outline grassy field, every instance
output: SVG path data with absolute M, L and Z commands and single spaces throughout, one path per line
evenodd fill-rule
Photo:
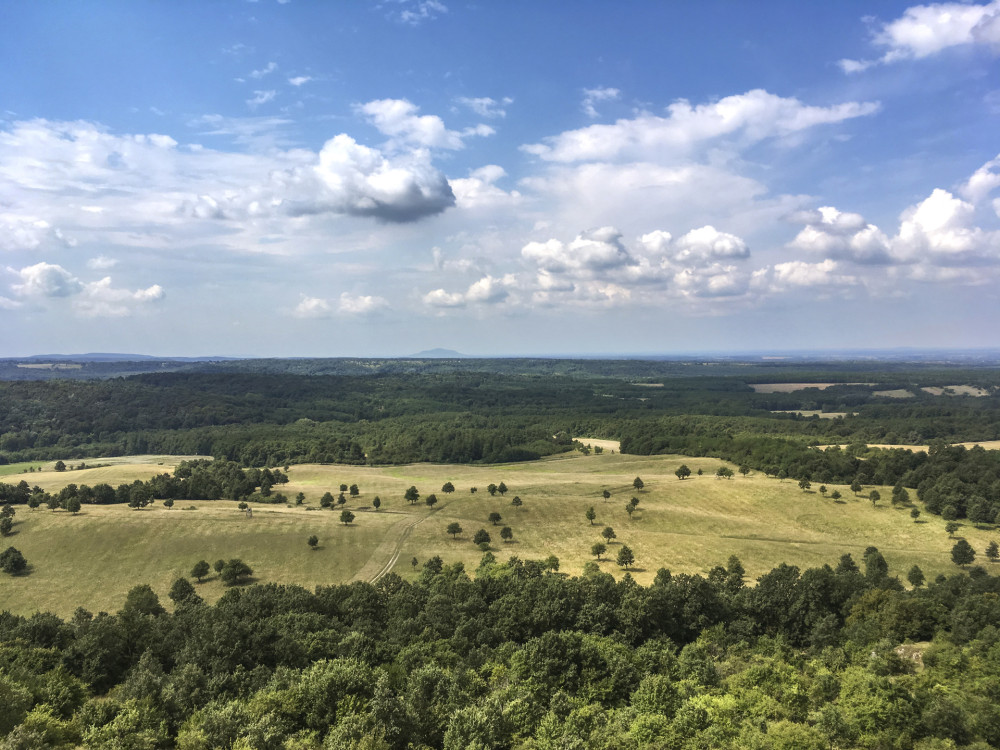
M 534 462 L 496 466 L 412 465 L 374 468 L 327 465 L 291 466 L 289 483 L 279 489 L 290 498 L 302 491 L 306 505 L 295 507 L 254 504 L 254 519 L 247 519 L 231 501 L 179 501 L 171 511 L 157 505 L 137 512 L 122 506 L 86 506 L 79 515 L 18 507 L 14 535 L 0 543 L 20 548 L 33 567 L 29 576 L 0 576 L 0 608 L 22 613 L 46 609 L 66 616 L 79 606 L 95 611 L 118 609 L 132 585 L 149 582 L 165 601 L 172 580 L 187 574 L 196 561 L 240 557 L 253 567 L 257 580 L 312 586 L 372 578 L 396 558 L 392 569 L 404 576 L 414 575 L 411 558 L 421 563 L 434 554 L 474 569 L 482 555 L 470 539 L 480 527 L 490 532 L 497 558 L 558 556 L 562 573 L 579 574 L 605 524 L 614 527 L 617 537 L 600 567 L 622 576 L 613 560 L 621 543 L 631 546 L 637 561 L 631 575 L 648 584 L 661 566 L 676 572 L 703 573 L 735 554 L 741 558 L 751 580 L 783 561 L 805 567 L 836 563 L 841 554 L 851 552 L 859 563 L 867 545 L 879 546 L 895 576 L 917 563 L 929 577 L 958 570 L 950 561 L 951 545 L 942 519 L 924 514 L 919 524 L 883 500 L 876 508 L 863 496 L 855 498 L 847 487 L 828 485 L 844 496 L 839 502 L 759 474 L 719 481 L 714 476 L 719 460 L 672 456 L 634 456 L 607 453 L 587 456 L 575 453 Z M 130 481 L 164 471 L 177 459 L 145 460 L 80 471 L 32 473 L 28 481 L 51 490 L 66 484 Z M 358 517 L 350 527 L 339 524 L 339 512 L 318 510 L 319 497 L 328 490 L 337 495 L 340 483 L 360 485 L 361 495 L 347 502 Z M 964 525 L 960 531 L 979 553 L 997 533 Z M 224 588 L 213 577 L 197 589 L 208 600 L 218 599 Z M 673 472 L 682 463 L 706 473 L 680 482 Z M 402 495 L 411 484 L 423 495 L 419 504 L 410 507 Z M 510 488 L 505 497 L 488 495 L 486 486 L 503 481 Z M 498 533 L 504 524 L 513 527 L 514 541 L 504 544 Z M 632 520 L 624 507 L 633 494 L 641 500 Z M 454 520 L 464 531 L 454 540 L 444 530 Z M 311 533 L 320 537 L 320 549 L 310 550 L 305 541 Z M 422 501 L 433 491 L 440 501 L 432 511 Z M 494 510 L 504 517 L 496 528 L 486 518 Z M 584 517 L 591 505 L 598 515 L 593 526 Z M 640 475 L 646 487 L 635 493 L 631 482 Z M 379 512 L 370 509 L 375 494 L 383 501 Z M 457 490 L 447 495 L 440 488 L 450 480 Z M 510 504 L 515 494 L 524 502 L 519 510 Z M 892 488 L 878 488 L 885 499 Z

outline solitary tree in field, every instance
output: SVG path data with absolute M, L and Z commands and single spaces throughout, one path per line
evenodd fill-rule
M 608 550 L 605 544 L 599 542 L 592 545 L 591 554 L 596 556 L 599 561 L 602 555 Z
M 809 490 L 811 486 L 811 482 L 807 479 L 803 478 L 798 483 L 799 488 L 805 491 Z
M 690 468 L 685 464 L 681 464 L 675 471 L 676 476 L 681 480 L 688 478 L 691 474 Z
M 481 529 L 473 536 L 473 541 L 475 544 L 480 546 L 484 544 L 489 545 L 491 541 L 490 535 L 485 529 Z
M 635 510 L 635 506 L 630 503 L 628 503 L 625 507 L 626 512 L 631 520 L 632 517 L 632 513 L 633 514 Z
M 0 535 L 5 537 L 11 534 L 13 525 L 13 518 L 10 516 L 3 516 L 0 520 Z
M 358 484 L 352 484 L 349 489 L 349 493 L 351 497 L 355 497 L 359 496 L 360 492 Z
M 66 470 L 66 465 L 61 459 L 55 463 L 54 468 L 56 472 L 62 472 Z
M 611 497 L 611 493 L 608 489 L 604 489 L 602 493 L 603 498 L 605 501 L 609 499 Z
M 337 500 L 337 504 L 340 505 L 345 505 L 347 501 L 346 495 L 342 492 L 338 494 Z
M 379 496 L 375 496 L 372 501 L 372 506 L 376 509 L 374 510 L 378 511 L 381 505 L 381 501 Z
M 458 522 L 453 522 L 447 525 L 446 532 L 452 535 L 456 540 L 458 535 L 462 533 L 463 530 L 461 526 Z
M 951 553 L 952 560 L 956 565 L 963 566 L 971 564 L 975 558 L 975 551 L 965 539 L 960 539 L 953 547 Z
M 448 481 L 442 487 L 441 491 L 445 493 L 451 493 L 455 490 L 454 486 L 452 482 Z
M 734 476 L 733 470 L 726 466 L 720 466 L 716 472 L 716 478 L 730 479 Z
M 639 505 L 640 501 L 638 497 L 634 496 L 630 498 L 629 505 L 630 505 L 635 509 Z
M 609 526 L 605 526 L 601 533 L 602 537 L 609 543 L 617 537 L 613 528 Z
M 418 559 L 414 556 L 411 560 L 411 567 L 415 569 L 417 567 L 418 563 Z
M 914 520 L 915 524 L 921 513 L 920 509 L 913 507 L 910 511 L 910 517 Z
M 990 542 L 985 551 L 985 555 L 990 561 L 995 563 L 1000 556 L 1000 548 L 995 540 Z
M 476 494 L 478 490 L 478 487 L 474 486 L 471 486 L 470 489 L 470 494 Z
M 305 499 L 305 495 L 302 491 L 298 492 L 295 499 L 296 499 L 296 505 L 301 505 L 304 503 Z
M 859 479 L 855 479 L 850 486 L 851 491 L 852 491 L 856 497 L 861 491 L 863 488 L 863 486 Z
M 348 485 L 345 483 L 339 485 L 339 491 L 343 493 L 348 491 Z
M 163 502 L 164 507 L 168 509 L 172 508 L 174 504 L 174 499 L 172 498 L 166 498 Z
M 751 469 L 749 465 L 744 463 L 739 466 L 739 471 L 745 478 L 749 473 Z
M 328 491 L 321 496 L 320 502 L 320 506 L 323 508 L 329 508 L 333 506 L 335 500 L 333 495 Z
M 509 490 L 503 481 L 501 481 L 497 487 L 497 490 L 502 497 Z
M 826 485 L 822 485 L 819 487 L 819 491 L 821 495 L 825 496 L 827 492 L 827 488 Z
M 0 570 L 10 575 L 17 575 L 25 571 L 28 566 L 27 562 L 22 553 L 14 547 L 9 547 L 0 554 Z
M 404 499 L 406 499 L 411 505 L 416 503 L 419 500 L 420 494 L 415 486 L 409 487 L 404 494 Z
M 839 500 L 842 496 L 840 492 L 838 492 L 840 491 L 835 489 L 830 495 L 831 499 L 836 500 L 834 501 Z
M 909 571 L 907 575 L 907 579 L 914 588 L 919 588 L 924 584 L 925 580 L 924 574 L 918 565 L 914 565 Z
M 633 482 L 633 487 L 638 491 L 642 490 L 644 486 L 644 482 L 641 478 L 637 476 Z
M 220 559 L 213 564 L 213 568 L 217 574 L 221 574 L 222 571 L 226 564 L 224 560 Z
M 239 559 L 231 559 L 224 564 L 220 576 L 221 580 L 228 586 L 233 586 L 242 582 L 253 575 L 253 571 L 246 563 Z
M 961 527 L 956 521 L 950 521 L 945 524 L 945 529 L 949 536 L 949 537 L 953 537 L 954 533 Z
M 182 577 L 175 580 L 168 594 L 169 597 L 177 606 L 183 602 L 198 602 L 203 601 L 196 593 L 194 588 L 187 579 Z
M 340 522 L 344 524 L 344 525 L 348 525 L 352 523 L 355 517 L 353 513 L 349 510 L 345 509 L 340 513 Z
M 502 515 L 495 511 L 489 514 L 488 519 L 495 527 L 502 519 Z
M 626 545 L 622 545 L 618 553 L 616 563 L 627 570 L 635 561 L 634 555 L 631 549 Z
M 585 516 L 592 526 L 596 517 L 596 511 L 592 506 L 586 511 Z
M 317 548 L 319 541 L 318 536 L 312 535 L 307 539 L 307 543 L 310 548 L 314 550 Z
M 487 491 L 491 496 L 495 496 L 497 492 L 497 485 L 491 482 L 487 487 Z
M 190 574 L 190 576 L 195 578 L 200 583 L 205 576 L 209 574 L 210 568 L 209 564 L 206 560 L 201 560 L 194 566 Z
M 880 500 L 880 493 L 876 490 L 871 490 L 869 494 L 869 498 L 875 508 L 877 502 Z
M 510 542 L 513 538 L 513 532 L 510 526 L 506 526 L 501 529 L 500 535 L 504 542 Z
M 519 496 L 514 496 L 511 502 L 511 505 L 516 508 L 520 508 L 523 504 L 523 502 Z
M 436 494 L 432 493 L 425 498 L 425 503 L 428 507 L 433 508 L 435 504 L 436 504 L 438 500 Z

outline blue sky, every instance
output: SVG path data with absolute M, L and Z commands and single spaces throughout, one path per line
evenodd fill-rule
M 0 37 L 0 357 L 50 352 L 121 351 L 168 355 L 393 356 L 441 346 L 472 354 L 615 354 L 846 348 L 1000 346 L 997 291 L 1000 263 L 1000 3 L 602 2 L 458 2 L 454 0 L 125 2 L 53 2 L 5 4 Z

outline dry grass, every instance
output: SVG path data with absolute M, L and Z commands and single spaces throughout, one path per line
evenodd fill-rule
M 893 389 L 891 390 L 886 390 L 874 391 L 872 394 L 873 396 L 897 399 L 915 398 L 915 394 L 906 389 Z
M 788 393 L 813 388 L 820 390 L 824 390 L 832 386 L 849 385 L 862 385 L 869 386 L 874 384 L 868 383 L 831 383 L 779 383 L 757 384 L 750 384 L 750 386 L 755 392 L 764 394 L 777 393 Z
M 930 394 L 937 396 L 947 395 L 954 396 L 963 396 L 984 397 L 989 395 L 989 391 L 979 387 L 968 385 L 951 385 L 953 386 L 935 387 L 923 387 L 922 390 Z

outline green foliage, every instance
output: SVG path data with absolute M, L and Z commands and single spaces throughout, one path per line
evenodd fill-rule
M 314 550 L 318 547 L 319 539 L 317 535 L 312 535 L 307 538 L 307 543 L 310 548 Z
M 13 547 L 7 547 L 0 555 L 0 570 L 10 575 L 18 575 L 24 573 L 28 567 L 28 563 L 20 551 Z
M 246 582 L 253 574 L 252 569 L 242 560 L 235 558 L 226 561 L 219 574 L 222 581 L 226 586 L 235 586 Z
M 355 520 L 355 515 L 350 510 L 344 509 L 340 515 L 340 522 L 345 525 L 351 524 Z
M 196 578 L 200 582 L 210 571 L 210 567 L 208 561 L 202 560 L 195 564 L 190 573 L 190 576 Z
M 969 543 L 964 539 L 960 539 L 953 547 L 951 551 L 951 556 L 953 561 L 956 565 L 965 566 L 971 564 L 975 558 L 975 551 Z

